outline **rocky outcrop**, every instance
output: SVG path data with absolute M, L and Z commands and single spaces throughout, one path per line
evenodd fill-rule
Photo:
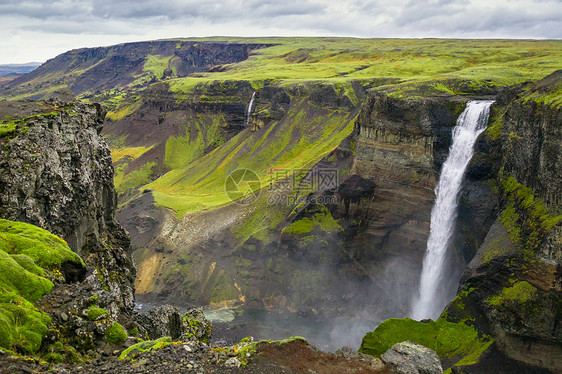
M 170 336 L 172 340 L 177 340 L 183 332 L 182 324 L 179 309 L 168 305 L 157 307 L 150 310 L 144 314 L 137 314 L 136 319 L 146 330 L 148 339 L 157 339 L 164 336 Z
M 450 97 L 413 99 L 389 97 L 383 92 L 372 92 L 367 98 L 357 121 L 358 140 L 356 166 L 359 171 L 365 169 L 369 170 L 369 165 L 376 164 L 378 173 L 383 173 L 387 179 L 429 187 L 433 187 L 438 172 L 446 157 L 451 138 L 451 129 L 455 125 L 457 117 L 464 108 L 466 100 Z
M 1 102 L 0 113 L 4 119 L 9 118 L 14 130 L 1 137 L 0 162 L 0 217 L 8 219 L 31 223 L 55 233 L 65 240 L 73 251 L 79 254 L 86 263 L 87 271 L 62 269 L 73 276 L 66 276 L 68 284 L 59 284 L 39 302 L 40 309 L 51 314 L 54 323 L 46 340 L 69 339 L 76 348 L 83 351 L 94 348 L 95 341 L 102 340 L 109 327 L 118 321 L 132 329 L 136 324 L 129 318 L 134 306 L 134 285 L 135 269 L 130 254 L 130 240 L 115 218 L 117 204 L 113 181 L 113 170 L 109 149 L 100 134 L 105 112 L 99 106 L 77 103 L 64 103 L 54 99 L 45 103 L 22 102 Z
M 178 308 L 168 305 L 158 307 L 154 308 L 143 314 L 136 314 L 135 319 L 146 331 L 148 339 L 157 339 L 163 337 L 169 337 L 173 340 L 186 342 L 191 341 L 200 341 L 208 344 L 211 338 L 212 324 L 203 314 L 202 310 L 198 308 L 191 309 L 181 317 L 180 313 Z
M 399 374 L 442 374 L 443 371 L 439 357 L 435 351 L 411 341 L 405 341 L 405 342 L 394 344 L 388 351 L 381 355 L 381 359 L 386 365 L 390 367 L 392 372 Z

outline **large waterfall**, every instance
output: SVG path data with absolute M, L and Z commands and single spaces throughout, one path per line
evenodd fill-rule
M 255 97 L 256 92 L 253 92 L 251 99 L 248 106 L 247 112 L 245 125 L 247 126 L 249 124 L 250 120 L 250 116 L 252 112 L 254 103 Z
M 478 135 L 485 130 L 488 120 L 490 108 L 493 101 L 471 101 L 458 119 L 452 135 L 452 144 L 447 158 L 443 165 L 436 191 L 436 199 L 431 214 L 430 231 L 419 286 L 419 294 L 413 305 L 411 314 L 414 319 L 437 318 L 449 301 L 442 293 L 438 292 L 440 284 L 448 281 L 444 276 L 445 259 L 449 240 L 453 232 L 457 215 L 457 201 L 464 174 L 468 164 L 473 155 L 473 148 Z

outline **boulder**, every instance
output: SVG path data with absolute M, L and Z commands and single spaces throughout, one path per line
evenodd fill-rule
M 195 308 L 190 310 L 184 315 L 182 319 L 183 327 L 183 333 L 181 337 L 181 341 L 186 341 L 195 340 L 200 341 L 204 343 L 209 344 L 211 336 L 212 327 L 212 323 L 206 319 L 201 309 L 199 308 Z
M 150 309 L 146 314 L 138 314 L 136 317 L 137 322 L 146 329 L 149 339 L 157 339 L 162 337 L 169 336 L 174 340 L 178 339 L 182 335 L 183 331 L 179 308 L 168 305 Z
M 426 347 L 410 341 L 406 341 L 394 345 L 381 356 L 383 363 L 390 367 L 393 372 L 400 374 L 441 374 L 443 371 L 440 360 L 436 352 Z

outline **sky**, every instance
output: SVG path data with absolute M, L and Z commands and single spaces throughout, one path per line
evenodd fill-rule
M 0 64 L 33 62 L 43 62 L 71 49 L 86 47 L 104 46 L 126 42 L 181 37 L 223 36 L 344 36 L 374 38 L 379 37 L 414 37 L 561 39 L 562 35 L 562 0 L 302 0 L 55 0 L 0 0 Z

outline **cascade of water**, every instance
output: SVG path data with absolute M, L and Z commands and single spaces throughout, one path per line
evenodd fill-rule
M 464 174 L 469 162 L 473 155 L 473 148 L 479 134 L 485 130 L 488 120 L 490 108 L 493 101 L 469 101 L 467 107 L 459 117 L 453 130 L 452 141 L 448 156 L 443 165 L 436 190 L 436 199 L 431 213 L 430 230 L 419 286 L 419 294 L 413 303 L 411 314 L 413 319 L 436 318 L 450 300 L 444 300 L 443 294 L 439 294 L 438 289 L 441 283 L 446 281 L 443 277 L 445 261 L 448 244 L 454 228 L 457 214 L 457 202 Z
M 253 109 L 254 101 L 256 92 L 255 91 L 252 95 L 251 99 L 248 106 L 247 112 L 245 125 L 247 126 L 249 124 L 250 118 L 251 113 Z

